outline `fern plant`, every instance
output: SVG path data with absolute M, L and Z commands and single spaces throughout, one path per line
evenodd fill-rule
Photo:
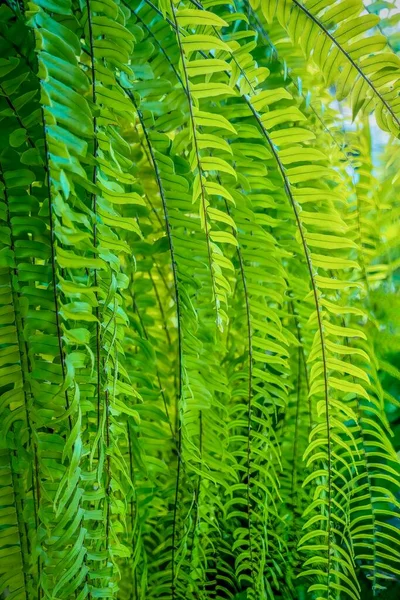
M 399 267 L 400 61 L 396 53 L 396 11 L 393 2 L 363 4 L 360 0 L 4 0 L 0 7 L 0 294 L 0 597 L 5 600 L 78 600 L 101 598 L 124 600 L 275 600 L 355 600 L 398 595 L 400 543 L 399 446 L 391 428 L 398 415 L 398 281 Z

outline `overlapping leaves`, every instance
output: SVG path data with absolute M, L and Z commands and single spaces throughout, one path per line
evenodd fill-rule
M 376 14 L 363 14 L 362 3 L 284 0 L 241 2 L 150 0 L 38 0 L 2 5 L 0 81 L 1 304 L 0 391 L 1 432 L 0 501 L 0 592 L 9 598 L 147 598 L 170 599 L 249 598 L 360 598 L 365 577 L 374 596 L 398 579 L 398 464 L 385 407 L 397 402 L 381 384 L 381 371 L 396 373 L 375 346 L 383 326 L 375 299 L 396 289 L 398 212 L 389 191 L 373 168 L 366 115 L 374 111 L 379 127 L 398 136 L 398 59 L 387 45 Z M 290 71 L 290 52 L 269 40 L 269 29 L 278 40 L 286 30 L 292 43 L 321 70 L 324 80 L 304 72 L 304 86 L 310 86 L 311 102 Z M 339 131 L 341 117 L 330 105 L 323 114 L 319 105 L 330 104 L 330 92 L 358 123 L 356 132 Z M 295 70 L 307 65 L 297 52 Z

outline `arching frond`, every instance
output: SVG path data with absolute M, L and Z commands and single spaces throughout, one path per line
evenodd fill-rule
M 235 3 L 216 0 L 42 0 L 26 2 L 5 1 L 0 6 L 0 582 L 0 599 L 48 600 L 108 598 L 118 600 L 335 600 L 397 597 L 399 586 L 399 393 L 398 328 L 399 220 L 398 199 L 399 134 L 398 63 L 392 3 L 363 5 L 359 0 L 241 0 Z

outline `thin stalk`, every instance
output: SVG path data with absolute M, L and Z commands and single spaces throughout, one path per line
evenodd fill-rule
M 35 524 L 36 532 L 38 532 L 39 523 L 38 514 L 38 506 L 40 499 L 40 491 L 37 466 L 37 455 L 35 443 L 32 443 L 32 426 L 29 413 L 28 404 L 29 404 L 28 395 L 29 384 L 26 378 L 26 374 L 30 372 L 27 356 L 26 344 L 21 338 L 21 332 L 23 329 L 23 323 L 22 318 L 17 311 L 19 304 L 19 294 L 14 288 L 13 279 L 10 270 L 10 284 L 15 321 L 17 338 L 19 359 L 21 368 L 21 374 L 23 387 L 24 407 L 28 436 L 28 448 L 32 448 L 33 458 L 35 467 L 32 467 L 32 477 L 31 481 L 33 506 Z M 26 540 L 24 544 L 22 534 L 22 530 L 27 528 L 22 525 L 24 521 L 21 512 L 18 508 L 19 502 L 17 498 L 16 488 L 17 484 L 14 471 L 10 459 L 10 465 L 16 508 L 18 526 L 21 543 L 21 553 L 23 565 L 23 572 L 25 588 L 27 589 L 27 582 L 25 566 L 25 562 L 23 554 L 23 547 L 25 546 L 27 555 L 29 555 L 30 544 L 28 535 L 26 531 Z M 14 239 L 10 214 L 8 193 L 5 181 L 3 175 L 3 169 L 0 162 L 0 181 L 4 188 L 4 198 L 6 207 L 7 223 L 10 233 L 10 248 L 14 252 Z M 40 559 L 38 556 L 38 581 L 40 581 L 40 576 L 41 566 Z M 18 269 L 14 268 L 14 276 L 18 278 Z M 21 508 L 23 503 L 21 498 Z
M 372 588 L 373 596 L 375 597 L 379 588 L 377 588 L 377 569 L 376 565 L 378 560 L 377 551 L 377 538 L 376 540 L 377 525 L 373 501 L 373 496 L 372 489 L 373 483 L 368 460 L 367 446 L 364 434 L 363 425 L 363 415 L 360 401 L 357 395 L 355 401 L 356 402 L 358 422 L 361 444 L 363 460 L 366 474 L 371 511 L 373 538 L 373 573 Z M 352 347 L 349 338 L 345 338 L 346 346 Z M 344 328 L 346 325 L 344 317 L 341 317 L 341 323 Z M 349 364 L 354 364 L 349 354 L 348 359 Z M 354 375 L 352 377 L 353 382 L 355 382 Z
M 181 397 L 182 393 L 182 355 L 183 357 L 182 345 L 181 304 L 179 292 L 178 274 L 173 239 L 172 229 L 170 221 L 166 197 L 156 157 L 142 113 L 131 90 L 123 88 L 134 106 L 138 116 L 144 135 L 150 157 L 162 203 L 165 223 L 171 259 L 171 264 L 173 277 L 174 291 L 174 298 L 176 307 L 178 342 L 178 370 L 179 374 L 178 397 L 178 401 Z
M 46 179 L 48 191 L 49 209 L 50 244 L 52 275 L 52 287 L 55 311 L 55 315 L 57 335 L 61 367 L 62 371 L 63 381 L 65 381 L 66 370 L 65 369 L 65 360 L 62 342 L 57 289 L 57 278 L 55 246 L 55 237 L 53 217 L 53 203 L 51 181 L 50 161 L 47 137 L 47 127 L 44 109 L 42 108 L 43 135 L 44 143 L 45 165 Z M 66 389 L 65 391 L 66 406 L 68 413 L 70 407 L 68 393 Z M 69 429 L 72 430 L 71 416 L 69 414 L 68 417 Z
M 155 42 L 162 53 L 166 59 L 183 89 L 185 91 L 184 85 L 181 77 L 178 71 L 165 50 L 153 32 L 147 25 L 138 13 L 138 9 L 130 7 L 128 3 L 122 0 L 122 3 L 134 13 L 136 17 L 140 22 Z M 155 8 L 154 6 L 151 8 Z
M 325 414 L 327 433 L 328 477 L 328 520 L 327 525 L 328 543 L 327 556 L 328 554 L 327 571 L 328 593 L 330 589 L 330 580 L 332 553 L 331 553 L 332 541 L 332 445 L 330 432 L 331 428 L 330 417 L 328 373 L 324 331 L 322 321 L 322 312 L 320 304 L 318 290 L 314 275 L 313 267 L 311 258 L 299 212 L 291 190 L 290 184 L 276 149 L 258 114 L 249 101 L 248 105 L 258 123 L 261 130 L 272 152 L 284 185 L 285 192 L 294 213 L 309 274 L 317 317 L 318 329 L 321 345 L 321 354 L 323 370 Z
M 324 334 L 317 286 L 315 281 L 310 253 L 306 241 L 302 223 L 299 214 L 295 200 L 291 191 L 290 184 L 276 149 L 257 112 L 252 105 L 250 98 L 246 95 L 242 95 L 257 122 L 270 148 L 273 155 L 279 172 L 284 184 L 285 193 L 289 201 L 292 208 L 300 235 L 302 245 L 311 282 L 318 323 L 318 329 L 321 342 L 321 349 L 323 370 L 324 388 L 324 394 L 327 434 L 328 470 L 328 555 L 327 575 L 328 587 L 330 589 L 331 551 L 332 503 L 332 453 L 330 431 L 331 430 L 330 419 L 327 363 Z M 254 90 L 242 68 L 238 65 L 253 91 Z M 175 27 L 178 32 L 178 25 L 175 17 Z
M 105 485 L 106 497 L 105 499 L 106 505 L 105 542 L 107 554 L 110 550 L 111 502 L 111 482 L 112 476 L 110 450 L 110 427 L 109 392 L 105 390 L 104 395 L 103 420 L 100 419 L 101 391 L 101 333 L 100 314 L 97 301 L 95 310 L 96 320 L 96 357 L 97 379 L 96 389 L 97 399 L 97 427 L 98 431 L 105 426 L 106 462 L 106 478 Z M 89 42 L 89 50 L 91 62 L 91 88 L 93 105 L 97 106 L 96 74 L 94 48 L 92 17 L 91 11 L 90 0 L 86 0 L 87 21 Z M 98 130 L 97 117 L 93 114 L 93 154 L 95 162 L 92 174 L 92 184 L 97 185 L 97 164 L 96 164 L 98 153 Z M 94 215 L 93 234 L 93 246 L 97 250 L 97 196 L 94 192 L 92 195 L 92 207 Z M 97 271 L 94 268 L 94 282 L 96 288 L 98 284 Z M 99 298 L 96 291 L 96 299 Z
M 297 0 L 291 0 L 293 4 L 299 8 L 308 18 L 312 20 L 315 25 L 325 34 L 343 55 L 371 89 L 376 96 L 385 107 L 396 123 L 400 128 L 400 121 L 388 103 L 378 91 L 374 85 L 370 80 L 363 72 L 362 70 L 352 58 L 348 52 L 346 52 L 342 46 L 320 21 L 304 6 Z
M 172 564 L 171 585 L 171 591 L 173 600 L 175 599 L 175 560 L 176 526 L 178 499 L 182 464 L 182 426 L 179 415 L 179 402 L 182 396 L 183 374 L 183 355 L 181 313 L 177 266 L 175 255 L 172 232 L 168 211 L 168 207 L 160 173 L 155 155 L 144 120 L 142 113 L 136 102 L 134 95 L 128 88 L 125 91 L 135 107 L 139 120 L 141 124 L 150 156 L 162 202 L 165 222 L 171 258 L 174 286 L 177 317 L 178 343 L 178 389 L 176 409 L 178 436 L 177 444 L 178 460 L 175 489 L 175 495 L 173 515 L 172 546 L 172 553 L 171 560 Z
M 213 295 L 213 299 L 217 304 L 217 299 L 215 283 L 215 279 L 213 273 L 212 260 L 208 225 L 207 214 L 206 196 L 203 179 L 200 153 L 198 145 L 197 135 L 192 98 L 190 92 L 190 85 L 187 71 L 185 54 L 183 49 L 180 31 L 178 24 L 174 5 L 172 0 L 170 0 L 170 5 L 174 21 L 177 40 L 179 48 L 184 76 L 184 86 L 187 91 L 187 95 L 190 117 L 190 121 L 194 148 L 200 183 L 201 200 L 205 234 L 206 238 L 208 258 Z M 218 318 L 218 309 L 216 305 L 217 316 Z
M 100 338 L 101 334 L 100 329 L 98 302 L 95 309 L 96 321 L 96 358 L 97 380 L 96 390 L 97 400 L 97 427 L 100 428 L 101 396 L 101 355 Z M 97 102 L 96 83 L 96 76 L 94 50 L 92 20 L 90 4 L 90 0 L 86 0 L 87 20 L 89 39 L 89 51 L 91 62 L 91 75 L 92 101 L 95 106 Z M 92 206 L 94 215 L 93 234 L 93 246 L 97 249 L 97 196 L 94 192 L 92 195 Z M 98 151 L 97 126 L 97 117 L 93 116 L 93 155 L 96 162 Z M 95 164 L 93 168 L 92 177 L 93 184 L 96 185 L 97 181 L 97 165 Z M 94 273 L 94 283 L 96 288 L 98 283 L 97 278 L 97 272 L 95 268 Z M 108 413 L 108 405 L 106 400 L 105 409 Z
M 252 536 L 252 513 L 250 493 L 251 477 L 251 446 L 252 424 L 252 408 L 253 386 L 253 354 L 252 331 L 250 304 L 247 282 L 245 271 L 244 262 L 240 245 L 238 245 L 236 251 L 239 263 L 240 274 L 243 287 L 245 300 L 246 322 L 248 349 L 248 358 L 249 362 L 248 369 L 248 385 L 247 408 L 247 415 L 248 425 L 246 454 L 247 456 L 247 475 L 246 488 L 247 514 L 249 534 L 249 544 L 251 571 L 251 576 L 254 582 L 254 571 L 253 573 L 254 564 Z M 228 215 L 230 216 L 230 211 L 228 203 L 224 198 L 225 207 Z M 232 235 L 237 238 L 236 230 L 232 229 Z

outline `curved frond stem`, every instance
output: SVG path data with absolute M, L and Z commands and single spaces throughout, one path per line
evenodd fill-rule
M 19 305 L 19 295 L 15 288 L 10 269 L 10 285 L 12 297 L 12 302 L 16 328 L 16 334 L 18 346 L 18 353 L 21 369 L 21 374 L 23 386 L 24 407 L 28 436 L 28 446 L 32 451 L 34 463 L 31 480 L 34 518 L 36 531 L 38 531 L 39 525 L 39 516 L 38 516 L 40 497 L 40 484 L 38 476 L 38 465 L 36 444 L 33 440 L 32 429 L 32 425 L 29 412 L 29 403 L 32 398 L 29 392 L 29 384 L 26 376 L 31 370 L 25 341 L 21 337 L 21 333 L 23 329 L 23 320 L 17 309 Z M 14 240 L 13 231 L 10 214 L 8 192 L 3 174 L 3 168 L 0 161 L 0 180 L 4 189 L 4 197 L 6 208 L 7 224 L 10 231 L 10 248 L 14 252 Z M 20 535 L 24 528 L 23 521 L 16 492 L 17 486 L 14 470 L 10 460 L 10 466 L 13 484 Z M 26 550 L 29 554 L 30 542 L 28 535 L 26 535 Z M 40 579 L 40 574 L 41 564 L 40 559 L 38 556 L 38 579 Z M 26 588 L 27 582 L 25 568 L 23 574 Z M 18 277 L 18 271 L 16 267 L 13 270 L 15 277 Z M 21 548 L 24 546 L 21 540 Z M 25 562 L 23 559 L 23 564 L 25 567 Z
M 254 572 L 253 574 L 254 565 L 252 535 L 252 513 L 250 493 L 251 473 L 251 446 L 252 424 L 252 409 L 253 387 L 253 354 L 252 327 L 250 307 L 250 301 L 243 257 L 240 245 L 238 245 L 236 251 L 239 264 L 240 275 L 242 282 L 245 300 L 246 325 L 247 333 L 248 350 L 249 354 L 248 381 L 247 412 L 247 419 L 248 425 L 246 455 L 247 453 L 247 479 L 246 483 L 247 495 L 247 507 L 249 535 L 249 546 L 251 570 L 251 576 L 254 581 Z M 228 216 L 231 216 L 228 201 L 224 199 L 225 208 Z M 232 229 L 232 235 L 237 239 L 237 235 L 234 229 Z
M 179 381 L 178 398 L 180 398 L 182 393 L 182 341 L 181 318 L 181 303 L 179 293 L 178 273 L 173 240 L 172 229 L 169 216 L 167 202 L 156 157 L 142 113 L 137 103 L 133 93 L 127 88 L 121 86 L 131 101 L 137 113 L 143 132 L 149 154 L 149 161 L 154 171 L 155 176 L 158 189 L 162 203 L 165 225 L 168 241 L 171 260 L 171 264 L 174 286 L 174 299 L 176 306 L 177 321 L 178 341 L 178 361 Z M 153 206 L 151 206 L 155 213 Z
M 309 274 L 317 316 L 319 336 L 321 341 L 321 347 L 323 371 L 325 404 L 327 435 L 328 469 L 328 549 L 327 553 L 328 557 L 327 576 L 328 588 L 330 588 L 331 555 L 332 533 L 332 518 L 331 514 L 332 508 L 332 455 L 330 431 L 331 429 L 328 384 L 328 376 L 325 343 L 320 304 L 317 286 L 314 276 L 311 257 L 306 240 L 298 209 L 291 190 L 290 183 L 287 177 L 282 163 L 275 147 L 257 112 L 254 108 L 248 95 L 244 94 L 242 96 L 250 109 L 260 128 L 274 157 L 279 172 L 283 182 L 285 191 L 293 211 L 299 232 Z M 177 21 L 175 16 L 175 29 L 178 35 L 179 30 Z M 243 69 L 238 65 L 242 73 L 248 82 L 247 77 Z M 249 81 L 251 89 L 253 89 Z
M 294 599 L 303 595 L 326 600 L 384 595 L 398 580 L 400 466 L 395 428 L 400 371 L 396 366 L 400 204 L 397 200 L 400 157 L 400 60 L 390 49 L 392 13 L 385 19 L 378 7 L 363 7 L 361 0 L 243 0 L 225 3 L 211 0 L 0 0 L 0 389 L 0 597 L 21 600 L 87 600 L 105 596 L 112 600 Z
M 241 72 L 242 75 L 251 89 L 252 93 L 256 92 L 255 91 L 253 86 L 249 80 L 247 74 L 241 67 L 237 59 L 233 54 L 232 56 L 233 62 L 234 62 Z M 189 0 L 192 4 L 196 6 L 199 10 L 205 10 L 202 4 L 196 0 Z M 222 40 L 222 37 L 220 33 L 216 28 L 217 27 L 213 26 L 212 27 L 214 33 L 218 38 L 218 39 Z M 236 85 L 236 88 L 240 91 L 239 87 L 240 86 Z M 229 75 L 226 71 L 225 74 Z
M 110 411 L 109 392 L 106 388 L 104 392 L 104 403 L 102 421 L 100 417 L 101 393 L 101 332 L 100 313 L 97 301 L 95 310 L 96 320 L 96 357 L 97 379 L 96 387 L 97 401 L 97 421 L 98 437 L 95 438 L 100 442 L 101 436 L 101 431 L 105 426 L 105 436 L 106 452 L 105 461 L 106 465 L 105 474 L 105 489 L 107 493 L 105 500 L 106 506 L 105 537 L 106 535 L 105 545 L 107 552 L 110 552 L 111 505 L 111 490 L 112 472 L 110 450 Z M 87 15 L 88 37 L 90 58 L 91 62 L 91 92 L 93 105 L 97 107 L 97 84 L 95 62 L 93 28 L 90 0 L 85 1 Z M 98 173 L 97 162 L 99 146 L 98 139 L 98 124 L 96 115 L 93 115 L 93 155 L 95 162 L 92 173 L 92 183 L 96 186 Z M 94 214 L 93 233 L 93 246 L 97 250 L 97 196 L 95 191 L 92 195 L 92 209 Z M 114 331 L 113 342 L 115 339 L 117 325 L 115 315 L 110 318 L 114 320 Z M 98 280 L 96 268 L 94 270 L 94 283 L 96 288 L 98 285 Z M 111 343 L 108 355 L 104 363 L 106 365 L 111 351 L 112 345 Z M 98 295 L 96 291 L 95 296 L 98 301 Z M 96 449 L 92 448 L 92 456 Z M 99 448 L 99 458 L 102 452 Z
M 48 190 L 49 211 L 50 244 L 51 256 L 52 288 L 55 311 L 55 316 L 58 344 L 63 380 L 65 382 L 66 371 L 65 366 L 65 360 L 62 342 L 59 309 L 59 303 L 57 291 L 56 251 L 55 250 L 55 237 L 53 217 L 53 206 L 52 189 L 50 163 L 49 152 L 47 138 L 47 127 L 44 109 L 41 109 L 42 116 L 45 162 L 46 181 Z M 64 391 L 67 411 L 69 412 L 70 406 L 68 394 L 67 390 Z M 69 413 L 68 417 L 69 428 L 72 430 L 71 416 Z
M 181 304 L 179 290 L 177 266 L 174 249 L 172 230 L 168 212 L 167 202 L 155 154 L 144 120 L 142 113 L 131 90 L 124 88 L 126 93 L 135 107 L 145 138 L 162 203 L 166 230 L 168 239 L 174 285 L 175 299 L 177 318 L 178 356 L 178 388 L 176 409 L 178 417 L 177 418 L 178 434 L 177 447 L 178 461 L 175 488 L 175 496 L 173 514 L 172 547 L 172 556 L 171 560 L 172 564 L 171 587 L 172 597 L 175 598 L 175 559 L 176 527 L 178 500 L 182 462 L 182 430 L 181 421 L 179 415 L 179 404 L 182 396 L 183 374 L 183 358 L 181 312 Z
M 100 347 L 101 341 L 101 334 L 100 327 L 98 302 L 95 308 L 96 322 L 96 358 L 97 380 L 96 390 L 97 398 L 97 427 L 100 428 L 100 423 L 101 385 L 101 351 Z M 90 0 L 85 0 L 86 4 L 88 32 L 89 34 L 89 53 L 91 61 L 91 83 L 92 101 L 95 106 L 97 102 L 96 83 L 96 75 L 94 49 L 93 33 Z M 94 114 L 93 119 L 93 154 L 95 161 L 92 174 L 92 182 L 95 186 L 97 182 L 97 165 L 96 163 L 98 151 L 98 140 L 97 136 L 98 132 L 97 122 L 97 118 Z M 95 219 L 93 225 L 93 242 L 94 248 L 97 248 L 97 225 L 96 221 L 97 215 L 97 198 L 96 193 L 92 193 L 92 207 Z M 95 268 L 94 273 L 94 283 L 97 288 L 97 272 Z M 105 409 L 108 413 L 108 404 L 106 401 Z
M 155 35 L 153 31 L 147 25 L 138 13 L 138 9 L 129 7 L 128 3 L 122 0 L 122 3 L 130 9 L 134 13 L 136 17 L 143 26 L 147 32 L 155 42 L 169 65 L 173 71 L 184 92 L 187 93 L 181 77 L 178 71 L 172 61 L 162 45 Z M 152 3 L 147 1 L 145 2 L 155 10 L 156 8 Z
M 351 167 L 354 168 L 352 162 L 334 135 L 329 129 L 314 106 L 310 103 L 310 108 L 322 127 L 342 154 Z M 257 14 L 254 11 L 248 2 L 246 0 L 246 5 L 248 5 L 248 12 L 256 22 L 256 28 L 260 35 L 265 38 L 273 49 L 276 49 L 269 40 L 260 25 Z M 235 57 L 233 57 L 233 60 L 248 84 L 253 94 L 255 91 L 245 72 Z M 358 195 L 355 189 L 355 185 L 352 178 L 352 182 L 357 200 L 357 213 L 358 223 L 360 218 L 359 211 L 359 202 Z M 367 288 L 369 292 L 369 286 L 366 273 L 365 264 L 363 261 L 362 271 Z M 196 0 L 188 0 L 200 10 L 205 10 L 201 3 Z M 252 112 L 251 99 L 242 94 L 241 96 L 246 102 Z M 299 87 L 293 78 L 291 81 L 294 86 L 305 100 L 305 96 L 301 92 Z M 161 14 L 161 13 L 151 2 L 151 0 L 145 0 L 152 8 Z M 213 31 L 218 38 L 222 40 L 221 36 L 217 29 L 213 26 Z M 362 236 L 360 226 L 359 227 L 359 236 L 362 244 Z M 199 53 L 207 59 L 207 54 L 202 52 Z M 240 87 L 236 84 L 236 88 L 240 94 Z M 229 72 L 224 73 L 229 77 Z
M 51 182 L 50 160 L 47 136 L 47 126 L 45 114 L 43 107 L 42 106 L 43 136 L 44 141 L 45 169 L 48 189 L 49 209 L 50 239 L 52 272 L 52 282 L 56 321 L 56 326 L 63 379 L 65 381 L 66 372 L 65 367 L 65 359 L 62 344 L 61 330 L 59 316 L 59 310 L 57 288 L 56 261 L 55 244 L 55 235 L 53 217 L 53 202 Z M 65 390 L 66 407 L 68 415 L 69 432 L 73 432 L 73 426 L 71 417 L 69 397 L 67 388 Z
M 362 459 L 363 459 L 366 474 L 368 489 L 368 495 L 370 502 L 372 525 L 373 547 L 373 575 L 372 586 L 373 596 L 375 596 L 378 589 L 377 584 L 377 569 L 376 565 L 378 561 L 377 548 L 377 525 L 375 512 L 373 502 L 373 492 L 372 490 L 373 484 L 368 457 L 366 446 L 366 441 L 363 428 L 363 417 L 360 400 L 358 396 L 356 396 L 356 402 L 359 431 L 361 442 Z M 345 319 L 342 317 L 341 321 L 342 327 L 346 327 Z M 345 338 L 348 346 L 351 347 L 351 344 L 349 338 Z M 350 364 L 354 364 L 350 354 L 348 360 Z M 355 381 L 354 375 L 352 378 L 353 382 Z
M 190 116 L 190 125 L 191 129 L 193 146 L 198 173 L 200 187 L 201 207 L 201 219 L 204 229 L 207 247 L 207 251 L 211 282 L 213 300 L 216 313 L 216 320 L 219 327 L 219 301 L 217 295 L 216 285 L 213 271 L 212 256 L 210 242 L 209 227 L 207 213 L 207 204 L 203 178 L 203 172 L 198 143 L 192 96 L 190 90 L 190 86 L 186 63 L 186 59 L 183 47 L 174 4 L 172 0 L 170 0 L 169 5 L 173 17 L 174 27 L 178 44 L 181 63 L 184 79 L 184 87 L 186 93 Z M 203 465 L 203 421 L 202 412 L 200 409 L 199 416 L 199 441 L 200 463 L 200 471 L 202 471 Z M 196 496 L 197 504 L 197 512 L 195 524 L 195 529 L 198 525 L 199 505 L 202 477 L 200 472 Z M 175 597 L 175 585 L 173 576 L 173 600 Z M 174 573 L 174 563 L 172 566 Z
M 136 525 L 139 513 L 139 507 L 137 495 L 135 488 L 136 475 L 133 457 L 132 436 L 130 421 L 128 418 L 127 427 L 128 446 L 129 462 L 129 471 L 134 490 L 129 503 L 130 507 L 131 533 L 132 537 L 131 543 L 134 544 L 134 540 L 133 537 L 136 531 Z M 136 568 L 132 568 L 132 584 L 133 588 L 131 600 L 137 600 L 139 597 Z
M 351 161 L 349 157 L 345 152 L 343 148 L 335 136 L 330 130 L 314 105 L 312 101 L 308 101 L 308 105 L 315 117 L 319 122 L 321 126 L 336 146 L 346 160 L 351 166 Z M 277 60 L 279 61 L 279 54 L 276 48 L 268 37 L 267 33 L 264 30 L 257 14 L 247 1 L 249 13 L 254 23 L 254 27 L 260 36 L 271 48 L 275 52 Z M 306 101 L 307 99 L 293 76 L 290 80 L 292 84 L 296 89 L 299 95 Z M 288 69 L 289 77 L 292 70 Z
M 12 465 L 12 461 L 10 456 L 10 467 L 12 483 L 12 487 L 14 498 L 18 530 L 18 534 L 20 542 L 22 569 L 23 573 L 24 589 L 26 594 L 28 590 L 28 586 L 26 558 L 30 554 L 29 545 L 29 538 L 23 518 L 23 506 L 22 499 L 17 498 L 18 481 Z M 38 580 L 40 580 L 40 561 L 38 558 Z M 17 458 L 17 454 L 14 450 L 13 454 L 15 459 Z M 37 518 L 36 506 L 35 508 L 35 518 Z
M 297 0 L 291 0 L 291 2 L 301 10 L 330 40 L 335 45 L 338 50 L 346 59 L 370 88 L 374 94 L 384 106 L 400 129 L 400 121 L 386 100 L 382 96 L 371 81 L 365 74 L 358 64 L 354 61 L 350 55 L 343 47 L 319 20 L 318 18 L 313 15 L 310 11 Z
M 306 240 L 303 227 L 297 205 L 292 193 L 290 183 L 286 175 L 284 168 L 277 151 L 270 137 L 257 112 L 252 105 L 250 100 L 247 97 L 248 105 L 262 132 L 274 157 L 276 164 L 284 185 L 284 190 L 293 211 L 298 229 L 310 279 L 317 317 L 318 328 L 321 345 L 321 354 L 323 370 L 324 390 L 324 397 L 326 417 L 327 437 L 328 469 L 328 521 L 327 525 L 328 541 L 328 552 L 327 574 L 328 588 L 330 587 L 331 559 L 332 529 L 332 495 L 333 491 L 332 484 L 332 452 L 330 430 L 331 432 L 330 416 L 327 361 L 324 334 L 319 296 L 317 284 L 315 280 L 311 256 Z
M 217 297 L 213 270 L 212 261 L 207 213 L 206 196 L 203 179 L 203 170 L 201 164 L 200 154 L 198 144 L 196 127 L 194 114 L 192 97 L 190 93 L 190 86 L 186 63 L 186 59 L 182 45 L 180 29 L 178 25 L 175 9 L 173 2 L 170 0 L 170 7 L 172 12 L 182 65 L 182 69 L 184 74 L 184 86 L 187 91 L 188 104 L 189 108 L 191 128 L 192 132 L 196 162 L 198 170 L 200 185 L 202 209 L 201 209 L 203 214 L 205 235 L 207 244 L 207 248 L 208 258 L 214 303 L 217 314 L 217 322 L 218 320 L 218 312 Z
M 176 406 L 176 410 L 179 415 L 179 402 L 182 392 L 182 345 L 181 314 L 177 266 L 175 257 L 172 230 L 169 217 L 166 197 L 165 195 L 160 173 L 154 151 L 144 119 L 140 109 L 131 91 L 125 88 L 120 84 L 130 99 L 135 108 L 145 137 L 147 149 L 146 155 L 150 165 L 154 172 L 158 189 L 162 202 L 164 218 L 170 253 L 174 287 L 173 299 L 176 305 L 177 323 L 178 353 L 178 389 Z M 164 313 L 161 302 L 154 280 L 149 272 L 150 277 L 157 297 L 157 301 L 162 315 L 166 335 L 169 345 L 171 345 L 171 341 L 166 322 Z M 147 198 L 152 209 L 161 225 L 158 214 L 151 202 L 149 197 Z M 181 448 L 178 444 L 177 451 L 179 459 L 181 459 Z M 164 403 L 168 414 L 165 396 L 162 391 Z M 163 278 L 164 286 L 169 290 L 165 278 Z M 170 422 L 171 432 L 175 440 L 175 435 Z M 145 330 L 143 322 L 140 316 L 139 316 L 143 329 Z M 159 376 L 158 378 L 161 391 L 162 387 Z M 158 271 L 160 275 L 162 272 L 157 265 Z
M 175 296 L 173 290 L 166 280 L 165 275 L 157 262 L 155 262 L 154 265 L 168 295 L 172 300 L 175 304 Z M 158 225 L 164 228 L 164 224 L 156 208 L 150 198 L 149 194 L 145 193 L 144 196 L 156 218 Z M 140 139 L 140 145 L 143 150 L 149 165 L 152 170 L 154 170 L 153 161 L 147 147 L 144 143 L 142 139 Z M 149 214 L 149 222 L 154 223 Z M 121 88 L 126 92 L 128 91 L 120 84 Z M 143 129 L 142 122 L 141 124 Z M 158 187 L 158 181 L 157 184 Z

